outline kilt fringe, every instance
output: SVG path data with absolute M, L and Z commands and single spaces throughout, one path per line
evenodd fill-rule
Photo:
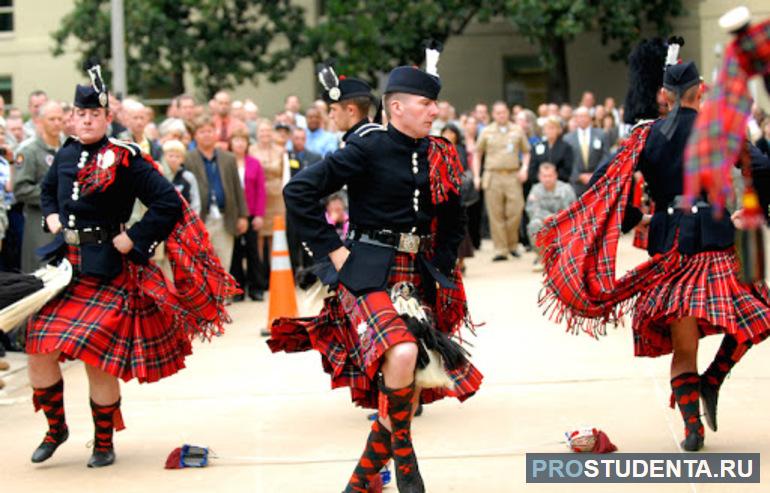
M 196 337 L 207 341 L 224 333 L 224 324 L 230 323 L 231 319 L 225 307 L 227 298 L 242 293 L 233 277 L 224 269 L 214 251 L 204 224 L 180 194 L 183 205 L 183 215 L 166 241 L 166 252 L 173 274 L 173 285 L 162 286 L 160 281 L 155 281 L 156 285 L 148 294 L 159 294 L 158 301 L 162 302 L 161 298 L 170 300 L 166 307 L 181 318 L 183 325 L 191 340 Z M 166 296 L 165 292 L 170 292 L 172 296 Z
M 617 328 L 625 326 L 624 317 L 632 313 L 638 294 L 632 294 L 626 299 L 615 304 L 608 304 L 606 313 L 597 317 L 583 314 L 564 302 L 559 296 L 545 285 L 538 294 L 538 305 L 543 308 L 542 314 L 550 321 L 557 324 L 566 323 L 565 331 L 573 335 L 584 333 L 597 340 L 608 335 L 608 327 Z
M 770 335 L 770 292 L 763 282 L 746 285 L 738 279 L 739 266 L 734 249 L 704 252 L 690 256 L 679 255 L 675 246 L 671 253 L 655 257 L 624 276 L 617 282 L 619 287 L 636 286 L 634 290 L 619 289 L 626 297 L 621 301 L 607 299 L 602 315 L 588 314 L 568 304 L 546 284 L 540 291 L 538 303 L 544 309 L 543 314 L 555 323 L 566 322 L 566 331 L 573 334 L 585 333 L 597 339 L 607 335 L 607 326 L 623 326 L 623 316 L 631 315 L 635 355 L 654 357 L 672 353 L 669 324 L 684 317 L 696 317 L 702 337 L 722 333 L 732 334 L 740 343 L 748 341 L 756 345 Z
M 624 303 L 635 295 L 652 274 L 659 271 L 665 260 L 657 256 L 620 279 L 616 279 L 615 260 L 623 215 L 631 190 L 633 173 L 649 133 L 650 125 L 643 125 L 635 128 L 603 177 L 577 201 L 567 208 L 548 218 L 536 238 L 544 266 L 543 289 L 539 295 L 539 305 L 545 307 L 545 315 L 557 321 L 567 321 L 567 331 L 575 333 L 585 332 L 594 337 L 606 334 L 606 324 L 616 325 L 627 307 Z
M 270 338 L 267 343 L 272 352 L 300 352 L 314 349 L 321 353 L 323 370 L 331 376 L 331 388 L 349 387 L 352 401 L 360 407 L 377 409 L 379 396 L 377 377 L 382 358 L 389 348 L 399 343 L 417 341 L 405 322 L 397 313 L 385 291 L 356 297 L 341 285 L 337 294 L 326 298 L 319 314 L 314 317 L 277 319 L 272 325 Z M 456 275 L 457 290 L 440 289 L 437 295 L 436 310 L 424 307 L 433 313 L 437 328 L 447 338 L 464 343 L 460 330 L 467 327 L 475 334 L 475 326 L 470 320 L 458 271 Z M 463 401 L 473 395 L 480 386 L 484 376 L 468 361 L 452 369 L 445 367 L 445 371 L 454 384 L 452 390 L 445 388 L 422 389 L 421 402 L 425 404 L 450 396 Z M 414 257 L 398 254 L 388 282 L 389 287 L 399 282 L 409 281 L 419 288 L 421 280 L 414 268 Z M 359 333 L 360 324 L 366 325 L 366 330 Z

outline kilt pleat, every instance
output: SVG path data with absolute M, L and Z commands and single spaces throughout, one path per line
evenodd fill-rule
M 126 381 L 136 378 L 141 383 L 153 382 L 173 374 L 185 367 L 184 358 L 193 352 L 190 339 L 186 333 L 181 312 L 175 308 L 174 295 L 166 289 L 162 272 L 154 265 L 136 266 L 126 262 L 122 272 L 115 278 L 108 280 L 79 273 L 79 250 L 69 246 L 67 256 L 75 270 L 72 282 L 63 292 L 49 302 L 28 322 L 26 351 L 31 354 L 61 351 L 60 360 L 77 359 Z M 137 275 L 132 269 L 141 269 L 141 275 Z
M 278 319 L 274 322 L 268 344 L 272 351 L 296 352 L 313 349 L 321 353 L 323 370 L 330 375 L 332 388 L 349 387 L 352 401 L 359 406 L 374 409 L 378 406 L 377 374 L 387 350 L 397 344 L 405 342 L 417 342 L 391 303 L 388 293 L 380 291 L 357 297 L 340 284 L 337 294 L 326 298 L 321 312 L 315 317 Z M 449 373 L 455 384 L 455 389 L 422 389 L 421 399 L 423 403 L 429 403 L 445 397 L 455 397 L 462 401 L 470 397 L 479 389 L 483 376 L 472 364 L 467 364 Z M 398 254 L 388 280 L 388 288 L 399 282 L 410 282 L 416 286 L 419 294 L 422 279 L 415 267 L 415 257 L 407 254 Z M 431 307 L 425 306 L 426 311 L 432 311 Z
M 741 282 L 738 276 L 739 266 L 734 249 L 719 251 L 709 251 L 686 257 L 656 283 L 640 293 L 634 303 L 633 317 L 634 350 L 636 356 L 659 356 L 673 352 L 669 324 L 684 317 L 693 317 L 697 319 L 701 337 L 722 333 L 732 334 L 740 344 L 749 340 L 756 345 L 770 335 L 770 292 L 764 282 L 748 285 Z

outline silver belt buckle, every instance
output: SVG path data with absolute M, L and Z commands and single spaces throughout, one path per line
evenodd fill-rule
M 401 233 L 400 236 L 398 250 L 402 252 L 414 254 L 419 252 L 420 242 L 420 236 L 410 233 Z
M 64 240 L 66 244 L 73 245 L 80 245 L 79 231 L 72 229 L 67 229 L 65 228 L 63 232 L 64 236 Z

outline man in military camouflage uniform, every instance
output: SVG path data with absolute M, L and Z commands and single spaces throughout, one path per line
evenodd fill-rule
M 559 181 L 556 166 L 550 162 L 545 162 L 540 165 L 538 173 L 538 183 L 534 185 L 527 199 L 526 210 L 530 220 L 527 226 L 527 233 L 530 239 L 530 244 L 535 245 L 534 237 L 541 228 L 548 217 L 566 208 L 576 200 L 575 192 L 569 184 Z M 538 266 L 535 270 L 541 270 Z
M 34 271 L 41 264 L 35 252 L 36 249 L 51 242 L 54 236 L 41 229 L 42 215 L 40 206 L 41 183 L 54 161 L 54 157 L 61 144 L 61 132 L 63 125 L 63 113 L 60 103 L 53 101 L 48 101 L 41 106 L 36 120 L 37 132 L 35 137 L 24 142 L 17 150 L 15 157 L 16 167 L 13 180 L 13 192 L 17 201 L 24 204 L 25 224 L 22 243 L 21 268 L 24 273 Z

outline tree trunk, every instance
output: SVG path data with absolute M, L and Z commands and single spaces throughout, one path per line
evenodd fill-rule
M 551 56 L 551 63 L 548 70 L 548 80 L 547 93 L 548 101 L 561 104 L 569 101 L 569 77 L 567 68 L 566 51 L 566 44 L 564 38 L 552 38 L 543 43 L 543 48 L 549 51 Z
M 184 73 L 180 65 L 180 69 L 174 72 L 171 77 L 172 77 L 171 85 L 173 97 L 181 94 L 185 93 Z

